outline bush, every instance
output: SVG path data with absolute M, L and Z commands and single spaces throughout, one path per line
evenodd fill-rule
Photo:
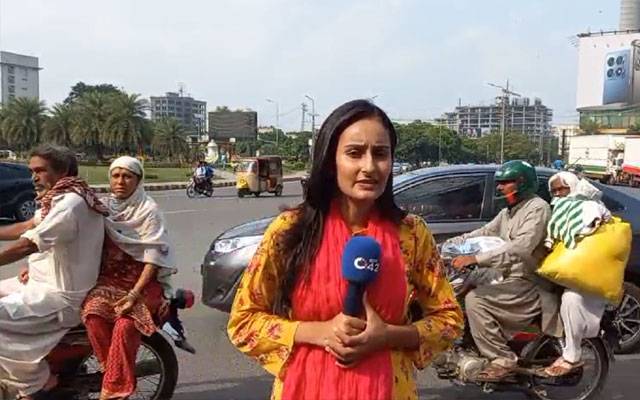
M 176 168 L 189 167 L 192 165 L 188 163 L 169 162 L 151 161 L 147 161 L 143 163 L 145 168 Z M 79 165 L 84 166 L 109 166 L 114 159 L 101 161 L 95 160 L 83 160 L 78 162 Z
M 300 171 L 305 170 L 307 169 L 307 165 L 305 162 L 301 161 L 285 161 L 284 164 L 284 168 L 288 170 L 295 171 Z

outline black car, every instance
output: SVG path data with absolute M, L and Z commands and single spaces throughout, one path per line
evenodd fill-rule
M 6 218 L 24 221 L 33 217 L 36 208 L 35 197 L 36 197 L 30 171 L 25 165 L 1 162 L 0 165 L 0 218 Z
M 421 169 L 394 177 L 394 190 L 396 202 L 407 211 L 422 216 L 428 223 L 430 229 L 439 243 L 449 238 L 477 229 L 491 220 L 505 206 L 495 200 L 494 174 L 498 165 L 456 165 Z M 274 217 L 269 217 L 240 225 L 228 230 L 215 239 L 206 254 L 201 269 L 203 280 L 203 302 L 211 307 L 229 312 L 240 277 L 255 252 L 265 230 Z M 623 334 L 621 345 L 623 351 L 630 351 L 640 344 L 640 260 L 640 200 L 608 186 L 594 183 L 603 193 L 603 201 L 612 212 L 632 224 L 634 237 L 632 251 L 626 272 L 625 295 L 618 314 L 625 318 L 618 321 Z M 538 194 L 549 202 L 551 197 L 548 190 L 548 180 L 557 170 L 546 168 L 536 168 L 540 183 Z

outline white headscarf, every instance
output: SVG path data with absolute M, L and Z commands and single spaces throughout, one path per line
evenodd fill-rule
M 569 188 L 570 191 L 567 197 L 573 198 L 584 201 L 582 208 L 583 226 L 580 235 L 588 235 L 592 233 L 599 227 L 601 223 L 609 221 L 612 216 L 610 212 L 602 202 L 602 192 L 586 179 L 581 179 L 572 172 L 562 171 L 552 176 L 548 181 L 550 192 L 552 181 L 560 180 L 563 186 Z M 550 233 L 545 243 L 550 247 L 553 243 Z M 557 198 L 554 198 L 551 204 L 555 204 Z
M 123 168 L 135 174 L 140 178 L 136 189 L 128 199 L 118 199 L 111 194 L 106 203 L 110 214 L 105 221 L 106 232 L 118 247 L 137 261 L 161 267 L 158 271 L 157 279 L 165 287 L 165 295 L 172 296 L 172 291 L 168 279 L 170 275 L 176 272 L 176 265 L 173 246 L 170 241 L 164 218 L 156 202 L 145 193 L 143 184 L 144 170 L 140 161 L 133 157 L 123 156 L 112 162 L 109 169 L 109 176 L 115 168 Z
M 557 173 L 550 178 L 548 182 L 550 192 L 551 190 L 551 184 L 555 181 L 559 179 L 563 186 L 569 188 L 569 193 L 567 197 L 572 197 L 581 198 L 587 200 L 599 200 L 602 196 L 602 192 L 593 185 L 586 179 L 581 179 L 572 172 L 563 171 L 558 173 Z

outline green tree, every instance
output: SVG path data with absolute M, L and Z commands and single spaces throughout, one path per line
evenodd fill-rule
M 395 128 L 398 135 L 398 146 L 396 150 L 396 158 L 401 161 L 409 162 L 415 165 L 419 165 L 423 162 L 433 163 L 444 162 L 468 162 L 464 159 L 465 154 L 461 153 L 462 145 L 462 140 L 456 133 L 444 127 L 438 126 L 418 120 L 408 124 L 396 124 Z
M 157 122 L 154 127 L 154 135 L 152 145 L 153 152 L 158 155 L 165 158 L 176 161 L 185 162 L 189 160 L 190 152 L 189 146 L 185 139 L 187 131 L 181 123 L 175 119 L 169 118 Z
M 7 108 L 4 108 L 0 107 L 0 148 L 4 148 L 8 147 L 8 143 L 3 132 L 3 122 L 5 117 L 6 109 Z
M 109 129 L 103 140 L 106 145 L 109 146 L 117 152 L 131 152 L 136 151 L 140 154 L 144 142 L 143 131 L 145 127 L 145 109 L 147 105 L 145 100 L 141 99 L 139 95 L 133 94 L 120 93 L 111 95 L 109 98 L 107 122 Z
M 72 87 L 70 92 L 66 99 L 64 100 L 64 104 L 70 105 L 74 103 L 78 100 L 84 95 L 91 92 L 96 92 L 106 94 L 122 94 L 123 92 L 114 85 L 105 83 L 96 85 L 88 85 L 83 82 L 78 82 Z
M 79 97 L 73 105 L 73 122 L 72 137 L 74 142 L 91 152 L 101 161 L 104 157 L 105 150 L 104 141 L 109 134 L 111 120 L 109 109 L 112 95 L 94 91 L 90 91 Z
M 533 164 L 538 164 L 540 159 L 539 148 L 534 138 L 524 134 L 515 132 L 506 132 L 504 140 L 504 161 L 516 159 L 526 160 Z M 500 159 L 501 135 L 498 133 L 492 133 L 477 139 L 477 151 L 481 153 L 484 151 L 485 153 L 484 161 L 488 162 L 499 163 Z
M 40 142 L 43 131 L 43 125 L 45 117 L 46 108 L 44 102 L 36 99 L 28 98 L 16 98 L 7 104 L 3 111 L 2 128 L 1 130 L 3 138 L 8 144 L 8 145 L 16 150 L 23 151 L 28 149 L 35 144 Z
M 51 108 L 49 117 L 44 121 L 44 139 L 54 143 L 66 146 L 72 146 L 73 115 L 73 111 L 71 106 L 64 104 L 56 104 Z

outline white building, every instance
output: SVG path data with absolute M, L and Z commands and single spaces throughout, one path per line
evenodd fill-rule
M 38 58 L 9 52 L 0 51 L 0 72 L 1 94 L 1 102 L 5 104 L 14 98 L 23 97 L 39 99 L 39 70 L 41 69 L 38 65 Z

